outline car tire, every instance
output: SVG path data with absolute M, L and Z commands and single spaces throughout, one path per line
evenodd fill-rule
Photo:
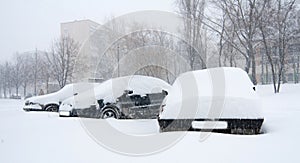
M 24 109 L 25 112 L 29 112 L 31 110 L 27 109 Z
M 101 113 L 100 116 L 101 120 L 102 119 L 112 118 L 119 119 L 120 115 L 118 110 L 116 108 L 108 107 L 106 108 L 104 108 Z
M 45 111 L 52 112 L 58 112 L 59 110 L 59 106 L 54 104 L 53 105 L 49 105 L 45 107 Z

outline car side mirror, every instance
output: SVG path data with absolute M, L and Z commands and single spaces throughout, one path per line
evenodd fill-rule
M 79 94 L 77 93 L 72 94 L 75 96 L 76 96 Z
M 99 108 L 103 108 L 104 106 L 104 100 L 102 99 L 98 100 L 97 100 L 99 107 Z
M 256 87 L 254 85 L 253 90 L 256 91 Z
M 168 92 L 164 90 L 162 90 L 162 93 L 167 96 L 168 94 Z
M 129 89 L 128 94 L 133 94 L 133 92 L 134 91 L 130 90 Z

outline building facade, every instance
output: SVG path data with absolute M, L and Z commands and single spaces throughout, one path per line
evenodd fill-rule
M 91 41 L 90 38 L 100 26 L 98 23 L 91 20 L 85 19 L 87 20 L 76 20 L 74 21 L 61 23 L 61 36 L 64 37 L 69 37 L 73 39 L 78 43 L 79 43 L 79 53 L 77 57 L 74 71 L 73 76 L 74 77 L 73 82 L 100 82 L 99 78 L 96 80 L 93 74 L 93 69 L 95 69 L 91 66 L 93 62 L 94 58 L 92 55 Z

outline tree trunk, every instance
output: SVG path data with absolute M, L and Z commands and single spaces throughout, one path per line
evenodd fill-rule
M 266 73 L 265 77 L 266 75 L 265 79 L 267 80 L 265 80 L 267 85 L 268 83 L 269 85 L 269 75 L 268 64 L 265 64 Z
M 282 72 L 282 80 L 283 84 L 287 83 L 288 81 L 287 80 L 286 73 L 286 69 L 284 68 Z
M 0 98 L 2 98 L 2 85 L 0 85 Z
M 16 96 L 20 95 L 19 94 L 19 86 L 16 86 Z
M 46 92 L 48 95 L 49 91 L 49 77 L 47 77 L 46 82 Z
M 249 74 L 250 67 L 251 61 L 249 58 L 246 58 L 246 62 L 245 71 Z
M 264 64 L 264 55 L 261 55 L 261 84 L 265 84 L 265 80 L 264 75 L 265 77 Z
M 27 83 L 24 83 L 23 87 L 24 99 L 26 97 L 27 93 Z
M 257 85 L 256 72 L 256 59 L 254 51 L 252 44 L 252 43 L 249 42 L 248 44 L 249 50 L 248 49 L 248 54 L 251 60 L 251 66 L 252 70 L 251 75 L 253 84 L 256 85 Z
M 254 85 L 257 85 L 256 72 L 256 64 L 255 57 L 256 56 L 252 55 L 252 80 Z
M 12 93 L 12 88 L 10 86 L 8 89 L 9 97 L 11 97 Z
M 275 69 L 273 64 L 272 62 L 271 68 L 272 72 L 272 76 L 274 91 L 274 93 L 278 93 L 276 86 L 276 80 Z
M 279 71 L 278 79 L 277 83 L 278 82 L 276 93 L 279 93 L 280 91 L 281 83 L 282 75 Z
M 296 85 L 297 72 L 296 69 L 296 60 L 294 54 L 293 55 L 292 59 L 293 65 L 292 64 L 293 72 L 293 80 Z
M 4 98 L 7 98 L 7 89 L 5 85 L 4 86 L 3 90 Z
M 296 75 L 296 83 L 299 83 L 299 66 L 300 62 L 299 64 L 300 60 L 300 56 L 298 54 L 297 58 L 297 62 Z
M 263 43 L 265 48 L 265 52 L 271 67 L 272 77 L 274 92 L 275 93 L 277 93 L 276 83 L 276 79 L 275 72 L 274 62 L 271 56 L 270 46 L 269 48 L 265 35 L 263 28 L 263 26 L 260 26 L 261 34 L 262 32 Z M 266 68 L 267 70 L 268 72 L 268 68 Z M 266 65 L 267 67 L 267 64 Z

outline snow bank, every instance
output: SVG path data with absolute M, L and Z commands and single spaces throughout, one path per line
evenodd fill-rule
M 110 119 L 100 120 L 101 121 L 105 121 L 109 123 L 112 127 L 120 132 L 121 132 L 128 135 L 139 136 L 144 136 L 156 134 L 159 134 L 159 127 L 158 123 L 156 119 L 146 120 L 139 120 L 141 119 L 135 120 L 119 120 L 112 118 L 108 118 Z
M 164 102 L 165 105 L 163 111 L 159 117 L 163 119 L 169 119 L 206 118 L 262 118 L 260 101 L 256 93 L 253 89 L 253 85 L 246 72 L 238 68 L 214 68 L 212 69 L 208 69 L 184 73 L 177 78 Z

